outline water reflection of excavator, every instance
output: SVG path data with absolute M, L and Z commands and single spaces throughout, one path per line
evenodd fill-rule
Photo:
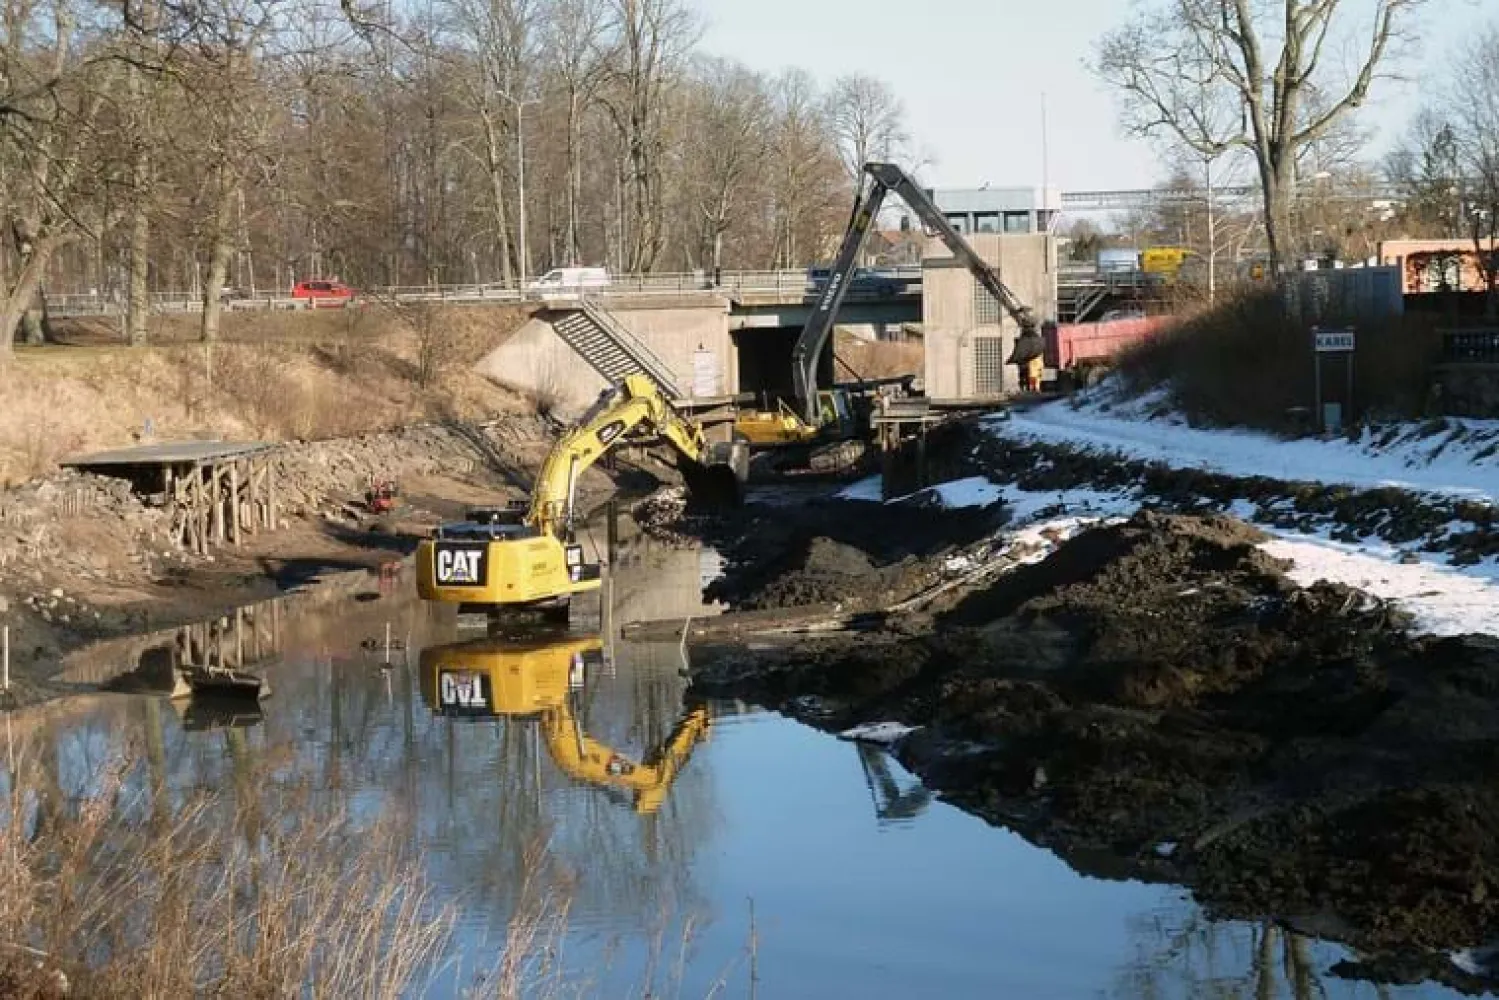
M 614 388 L 605 391 L 592 408 L 558 440 L 542 467 L 528 504 L 501 510 L 471 511 L 466 521 L 440 526 L 417 550 L 417 581 L 420 598 L 492 613 L 507 608 L 536 609 L 565 616 L 572 595 L 599 588 L 599 565 L 585 563 L 583 549 L 575 540 L 575 498 L 578 481 L 585 470 L 620 444 L 670 444 L 690 495 L 704 503 L 736 503 L 748 471 L 748 451 L 741 442 L 708 442 L 703 426 L 680 413 L 648 377 L 629 374 Z
M 524 640 L 489 638 L 426 648 L 420 657 L 420 684 L 423 698 L 436 714 L 460 717 L 538 717 L 549 755 L 562 771 L 578 781 L 632 793 L 635 811 L 644 814 L 656 813 L 696 745 L 708 736 L 712 718 L 704 706 L 686 712 L 661 748 L 637 762 L 585 734 L 574 712 L 573 699 L 591 669 L 602 664 L 602 639 L 598 636 L 561 636 Z

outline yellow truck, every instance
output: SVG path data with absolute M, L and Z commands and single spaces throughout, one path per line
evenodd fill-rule
M 1195 254 L 1189 249 L 1182 247 L 1163 246 L 1146 248 L 1141 254 L 1141 269 L 1144 273 L 1161 276 L 1163 280 L 1172 281 L 1178 277 L 1183 267 Z

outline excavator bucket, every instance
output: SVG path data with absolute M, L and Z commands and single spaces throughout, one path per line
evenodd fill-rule
M 743 501 L 744 484 L 748 477 L 749 451 L 746 443 L 738 441 L 712 445 L 703 463 L 684 460 L 679 465 L 688 494 L 689 503 L 706 508 L 719 509 L 737 506 Z

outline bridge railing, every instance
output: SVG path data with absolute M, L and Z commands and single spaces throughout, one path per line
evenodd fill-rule
M 662 296 L 765 293 L 784 295 L 810 294 L 815 288 L 804 268 L 757 271 L 726 271 L 714 276 L 710 271 L 613 275 L 608 285 L 583 289 L 592 298 L 652 295 Z M 354 297 L 398 304 L 425 302 L 478 303 L 539 301 L 574 291 L 571 287 L 540 288 L 530 283 L 523 289 L 516 282 L 372 287 L 357 289 Z M 119 315 L 127 309 L 124 295 L 81 294 L 48 294 L 47 307 L 50 314 L 58 317 Z M 344 299 L 301 299 L 281 292 L 256 294 L 230 293 L 220 298 L 225 309 L 236 311 L 341 307 Z M 151 311 L 159 313 L 194 313 L 202 310 L 202 293 L 182 292 L 156 292 L 151 295 Z M 902 273 L 897 280 L 920 282 L 920 268 L 914 268 L 909 275 Z

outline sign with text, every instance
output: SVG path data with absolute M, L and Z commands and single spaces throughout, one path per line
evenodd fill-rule
M 1332 330 L 1325 330 L 1317 329 L 1313 331 L 1315 340 L 1315 352 L 1320 353 L 1346 353 L 1354 351 L 1356 342 L 1354 329 Z

